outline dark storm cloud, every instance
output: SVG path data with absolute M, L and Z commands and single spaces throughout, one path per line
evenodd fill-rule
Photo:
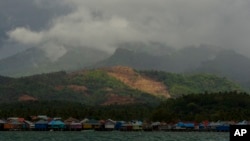
M 17 42 L 15 43 L 11 42 L 10 44 L 8 37 L 7 32 L 13 30 L 14 30 L 18 27 L 23 27 L 33 30 L 31 31 L 36 31 L 43 30 L 49 27 L 49 23 L 52 19 L 62 15 L 66 14 L 71 11 L 71 8 L 66 5 L 64 5 L 60 4 L 59 0 L 5 0 L 1 0 L 0 3 L 0 59 L 16 53 L 24 49 L 30 47 L 26 45 L 22 45 Z
M 174 47 L 179 48 L 191 45 L 209 44 L 219 46 L 226 48 L 232 48 L 246 54 L 250 53 L 249 45 L 250 29 L 250 0 L 158 0 L 135 0 L 131 1 L 125 0 L 107 0 L 103 1 L 97 0 L 52 0 L 53 5 L 63 5 L 60 7 L 70 7 L 72 11 L 59 16 L 55 16 L 52 18 L 49 16 L 52 11 L 47 11 L 44 17 L 49 19 L 37 19 L 41 21 L 33 24 L 36 25 L 40 24 L 39 28 L 34 29 L 26 26 L 17 26 L 8 31 L 8 36 L 11 41 L 24 45 L 44 48 L 52 59 L 56 59 L 66 52 L 65 47 L 83 47 L 87 46 L 109 51 L 111 52 L 116 48 L 117 44 L 125 42 L 160 42 Z M 42 9 L 47 6 L 50 1 L 36 0 L 32 5 Z M 62 13 L 64 8 L 55 7 Z M 27 11 L 32 10 L 32 6 L 26 9 Z
M 1 0 L 0 3 L 0 11 L 1 23 L 1 27 L 10 28 L 14 28 L 20 26 L 27 26 L 32 29 L 34 30 L 38 30 L 44 28 L 51 19 L 66 13 L 70 11 L 70 9 L 67 9 L 65 6 L 61 5 L 61 6 L 57 4 L 60 4 L 58 0 L 6 0 Z

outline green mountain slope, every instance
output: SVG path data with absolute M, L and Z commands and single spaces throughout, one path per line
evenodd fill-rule
M 231 50 L 224 50 L 220 48 L 211 46 L 203 45 L 199 47 L 188 47 L 177 50 L 172 49 L 172 50 L 165 46 L 166 47 L 153 44 L 147 45 L 140 44 L 140 45 L 134 44 L 136 45 L 131 44 L 127 45 L 125 45 L 117 49 L 113 55 L 106 59 L 96 64 L 97 67 L 123 65 L 132 67 L 139 70 L 152 70 L 165 71 L 175 73 L 209 73 L 217 75 L 223 77 L 227 77 L 232 80 L 236 81 L 246 88 L 249 88 L 250 84 L 250 79 L 249 75 L 250 69 L 250 59 L 243 55 Z
M 78 102 L 89 105 L 131 104 L 138 103 L 146 103 L 155 104 L 169 97 L 177 97 L 183 94 L 228 91 L 243 91 L 243 89 L 238 85 L 224 78 L 217 77 L 213 75 L 202 74 L 200 75 L 184 75 L 153 71 L 135 72 L 132 68 L 120 67 L 118 69 L 110 68 L 90 70 L 85 70 L 71 73 L 61 72 L 51 73 L 18 78 L 0 77 L 0 103 L 6 103 L 20 101 L 51 101 L 53 100 Z
M 219 77 L 214 75 L 208 74 L 193 74 L 195 75 L 181 74 L 169 73 L 161 71 L 140 71 L 140 73 L 156 80 L 162 82 L 167 86 L 169 91 L 172 96 L 173 97 L 177 97 L 184 94 L 199 93 L 210 92 L 208 93 L 214 92 L 235 91 L 243 91 L 242 87 L 239 85 L 231 81 L 224 77 Z
M 13 79 L 8 81 L 4 81 L 0 83 L 0 102 L 30 101 L 38 100 L 39 101 L 49 100 L 70 101 L 78 102 L 90 105 L 100 105 L 119 104 L 142 103 L 154 103 L 160 100 L 156 97 L 149 94 L 129 87 L 113 77 L 109 76 L 106 72 L 98 70 L 93 70 L 91 71 L 84 71 L 73 73 L 68 74 L 64 72 L 51 73 Z
M 216 74 L 222 76 L 228 77 L 240 83 L 247 88 L 249 88 L 250 84 L 250 74 L 249 76 L 250 68 L 250 59 L 244 56 L 233 51 L 225 51 L 227 52 L 222 52 L 217 55 L 214 59 L 207 61 L 203 62 L 201 66 L 194 71 L 199 72 L 203 72 Z
M 136 69 L 145 70 L 153 69 L 155 70 L 159 70 L 177 73 L 187 72 L 190 70 L 194 70 L 200 66 L 203 62 L 209 60 L 214 57 L 218 53 L 219 49 L 209 46 L 204 45 L 199 47 L 189 47 L 177 50 L 163 45 L 155 44 L 148 44 L 150 45 L 142 44 L 125 44 L 116 50 L 113 55 L 106 59 L 96 64 L 97 67 L 122 65 L 132 67 Z

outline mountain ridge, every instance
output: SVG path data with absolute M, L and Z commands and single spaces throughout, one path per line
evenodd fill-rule
M 118 47 L 113 54 L 108 54 L 104 52 L 89 48 L 67 48 L 68 52 L 56 61 L 50 61 L 48 57 L 46 57 L 46 53 L 36 48 L 28 50 L 24 52 L 0 61 L 0 75 L 19 77 L 22 76 L 27 76 L 35 74 L 53 72 L 62 71 L 71 72 L 83 69 L 95 69 L 104 67 L 121 66 L 126 66 L 131 67 L 137 70 L 153 70 L 164 71 L 174 73 L 194 74 L 205 73 L 213 74 L 230 79 L 239 83 L 249 91 L 250 83 L 250 58 L 241 54 L 231 50 L 227 50 L 217 47 L 207 45 L 193 46 L 177 49 L 172 48 L 160 43 L 150 43 L 146 44 L 142 43 L 124 43 L 116 47 Z
M 17 78 L 0 77 L 0 103 L 6 102 L 9 103 L 22 100 L 41 101 L 47 100 L 51 101 L 55 100 L 60 101 L 71 101 L 83 103 L 89 105 L 99 105 L 122 104 L 147 103 L 153 105 L 172 97 L 178 97 L 184 94 L 210 92 L 233 91 L 245 91 L 239 85 L 225 78 L 221 78 L 213 75 L 195 75 L 189 76 L 181 74 L 173 74 L 164 72 L 152 71 L 138 71 L 128 67 L 120 66 L 105 68 L 87 70 L 87 69 L 75 72 L 57 72 L 37 75 L 25 77 Z

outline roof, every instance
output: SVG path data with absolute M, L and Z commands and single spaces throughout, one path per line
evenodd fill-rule
M 72 125 L 82 125 L 82 124 L 78 122 L 79 123 L 73 122 L 69 124 Z
M 94 119 L 89 119 L 91 120 L 87 119 L 88 120 L 85 119 L 81 121 L 81 123 L 85 123 L 96 124 L 98 123 L 99 125 L 99 121 Z
M 48 119 L 47 115 L 38 115 L 37 118 L 42 119 L 48 120 L 46 119 Z
M 64 125 L 66 124 L 59 120 L 53 120 L 49 122 L 48 125 Z
M 4 120 L 0 120 L 0 124 L 3 124 L 7 122 Z
M 30 125 L 34 125 L 34 123 L 30 121 L 25 120 L 24 122 Z
M 79 120 L 71 117 L 67 119 L 63 122 L 68 123 L 78 123 L 79 121 Z
M 40 120 L 35 123 L 36 124 L 48 124 L 48 121 L 44 120 Z
M 22 124 L 24 123 L 17 121 L 19 120 L 12 120 L 7 123 L 18 125 L 16 124 Z
M 89 120 L 90 119 L 86 118 L 81 121 L 79 122 L 81 123 L 85 123 L 89 121 Z
M 106 123 L 110 123 L 115 124 L 117 122 L 111 119 L 108 119 L 104 122 Z

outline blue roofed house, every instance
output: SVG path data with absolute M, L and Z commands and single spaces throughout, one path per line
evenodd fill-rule
M 190 122 L 187 123 L 179 122 L 176 124 L 176 129 L 194 129 L 195 128 L 195 124 Z
M 48 123 L 49 129 L 54 130 L 65 130 L 66 128 L 66 127 L 65 123 L 60 120 L 53 120 Z
M 35 130 L 40 131 L 47 131 L 48 129 L 48 121 L 46 120 L 40 119 L 42 120 L 37 121 L 35 124 Z

